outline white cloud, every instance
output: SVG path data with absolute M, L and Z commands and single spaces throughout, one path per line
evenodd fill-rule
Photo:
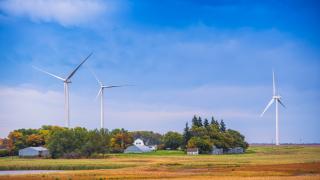
M 219 88 L 205 87 L 193 89 L 184 89 L 167 91 L 162 94 L 158 92 L 149 92 L 143 93 L 134 98 L 134 92 L 124 97 L 120 94 L 106 94 L 105 115 L 105 123 L 109 129 L 122 127 L 131 130 L 152 130 L 163 133 L 170 130 L 181 131 L 186 121 L 190 121 L 193 115 L 197 114 L 208 118 L 213 115 L 217 118 L 224 118 L 230 120 L 234 119 L 239 120 L 256 118 L 256 114 L 244 109 L 227 107 L 229 103 L 225 104 L 219 104 L 221 97 L 215 95 L 216 93 L 221 94 L 221 91 L 227 91 L 231 93 L 227 93 L 222 98 L 232 94 L 232 88 L 239 93 L 233 95 L 234 101 L 240 101 L 234 97 L 251 88 L 242 88 L 228 87 Z M 36 128 L 46 124 L 57 125 L 64 126 L 63 93 L 54 91 L 40 91 L 31 87 L 0 87 L 0 120 L 1 124 L 0 131 L 0 137 L 6 136 L 10 130 L 20 128 Z M 86 127 L 91 129 L 99 127 L 99 102 L 93 101 L 92 96 L 86 94 L 86 96 L 80 95 L 78 91 L 71 93 L 71 125 Z M 198 101 L 212 105 L 199 106 Z M 207 102 L 206 99 L 214 103 Z M 127 97 L 132 96 L 132 98 Z
M 204 86 L 196 88 L 174 89 L 154 91 L 134 91 L 134 89 L 130 89 L 119 92 L 113 91 L 105 94 L 105 124 L 108 129 L 123 128 L 130 130 L 151 130 L 162 133 L 172 130 L 181 132 L 185 122 L 190 121 L 193 115 L 199 115 L 204 118 L 209 118 L 213 115 L 218 119 L 222 118 L 227 122 L 227 127 L 238 130 L 246 136 L 249 142 L 271 142 L 274 136 L 274 118 L 273 107 L 265 114 L 264 118 L 259 118 L 259 114 L 267 102 L 271 95 L 270 89 L 266 87 L 248 86 Z M 64 126 L 63 92 L 57 91 L 40 91 L 32 87 L 21 87 L 0 87 L 0 137 L 6 136 L 11 130 L 21 128 L 38 128 L 42 125 L 48 124 Z M 298 91 L 286 88 L 285 102 L 288 108 L 287 109 L 281 108 L 280 111 L 281 120 L 280 124 L 281 128 L 281 137 L 284 142 L 296 142 L 301 138 L 307 142 L 313 142 L 317 141 L 317 134 L 318 121 L 314 118 L 317 107 L 313 107 L 312 101 L 310 104 L 308 99 L 319 99 L 318 93 L 306 91 Z M 99 101 L 93 101 L 94 93 L 78 92 L 74 88 L 71 94 L 71 123 L 72 127 L 79 126 L 91 129 L 99 127 Z M 308 119 L 308 123 L 306 124 L 300 119 Z M 306 102 L 304 97 L 308 97 Z
M 0 9 L 11 15 L 18 16 L 27 16 L 32 20 L 37 22 L 41 21 L 48 22 L 57 22 L 64 26 L 79 25 L 87 23 L 100 17 L 103 13 L 107 12 L 111 12 L 115 9 L 112 3 L 105 3 L 111 1 L 93 0 L 5 0 L 0 3 Z

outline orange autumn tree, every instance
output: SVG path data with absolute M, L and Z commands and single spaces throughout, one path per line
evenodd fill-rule
M 28 136 L 27 136 L 26 140 L 26 144 L 29 146 L 43 146 L 45 143 L 44 137 L 42 135 L 36 134 L 32 134 Z
M 25 144 L 23 135 L 22 133 L 17 131 L 12 131 L 14 132 L 10 132 L 8 136 L 8 148 L 10 152 L 10 154 L 17 154 L 18 150 L 24 148 L 25 148 Z
M 125 149 L 133 143 L 133 139 L 131 134 L 127 131 L 123 129 L 116 129 L 111 132 L 112 136 L 111 141 L 110 147 L 111 145 L 111 151 L 114 152 L 123 152 L 124 150 Z

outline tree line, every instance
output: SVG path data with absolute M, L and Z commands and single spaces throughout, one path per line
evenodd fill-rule
M 9 133 L 8 137 L 4 139 L 0 139 L 0 149 L 4 146 L 6 150 L 0 150 L 0 155 L 0 156 L 11 155 L 17 155 L 19 150 L 31 146 L 43 146 L 48 148 L 53 159 L 54 158 L 69 158 L 88 157 L 103 156 L 108 153 L 122 153 L 128 146 L 132 145 L 133 141 L 138 138 L 142 139 L 146 145 L 157 145 L 158 149 L 183 149 L 197 147 L 199 148 L 200 153 L 209 153 L 212 149 L 213 145 L 217 147 L 226 149 L 233 147 L 240 147 L 247 148 L 249 144 L 244 141 L 244 136 L 235 130 L 227 129 L 223 119 L 219 122 L 212 117 L 210 122 L 206 119 L 202 121 L 201 117 L 193 116 L 191 128 L 187 122 L 182 135 L 181 133 L 170 131 L 163 135 L 152 131 L 130 131 L 123 129 L 115 129 L 111 131 L 107 129 L 100 129 L 88 130 L 82 127 L 70 128 L 55 126 L 49 126 L 45 125 L 38 129 L 21 129 L 15 130 Z

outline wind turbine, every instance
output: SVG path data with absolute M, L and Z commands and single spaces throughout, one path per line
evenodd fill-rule
M 94 53 L 90 53 L 73 71 L 65 78 L 63 78 L 48 72 L 41 69 L 37 67 L 33 66 L 33 68 L 39 71 L 54 77 L 58 79 L 63 81 L 64 85 L 65 106 L 65 115 L 66 127 L 70 128 L 70 119 L 69 98 L 69 83 L 71 83 L 71 80 L 70 80 L 76 72 L 81 66 L 83 64 L 87 61 L 87 59 Z
M 90 69 L 89 69 L 90 71 L 93 75 L 97 81 L 100 86 L 100 88 L 98 93 L 96 97 L 97 99 L 99 95 L 100 97 L 100 128 L 104 128 L 104 89 L 107 88 L 114 88 L 119 87 L 128 86 L 130 85 L 114 85 L 106 86 L 99 80 L 94 72 Z
M 279 125 L 278 127 L 279 118 L 278 103 L 282 105 L 284 107 L 286 106 L 282 103 L 281 98 L 282 97 L 278 94 L 277 93 L 279 92 L 276 92 L 275 75 L 274 71 L 273 73 L 273 94 L 272 98 L 260 116 L 261 117 L 262 117 L 269 107 L 275 102 L 276 112 L 276 145 L 279 145 Z

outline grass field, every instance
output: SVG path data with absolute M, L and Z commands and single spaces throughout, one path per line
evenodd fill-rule
M 159 151 L 151 153 L 141 154 L 112 154 L 108 155 L 103 159 L 33 159 L 7 158 L 0 158 L 0 169 L 3 170 L 33 169 L 68 170 L 63 172 L 57 172 L 48 174 L 0 176 L 0 179 L 83 179 L 178 179 L 273 179 L 320 179 L 320 146 L 282 146 L 278 147 L 268 146 L 254 146 L 249 148 L 246 154 L 236 155 L 210 155 L 188 156 L 179 151 Z

